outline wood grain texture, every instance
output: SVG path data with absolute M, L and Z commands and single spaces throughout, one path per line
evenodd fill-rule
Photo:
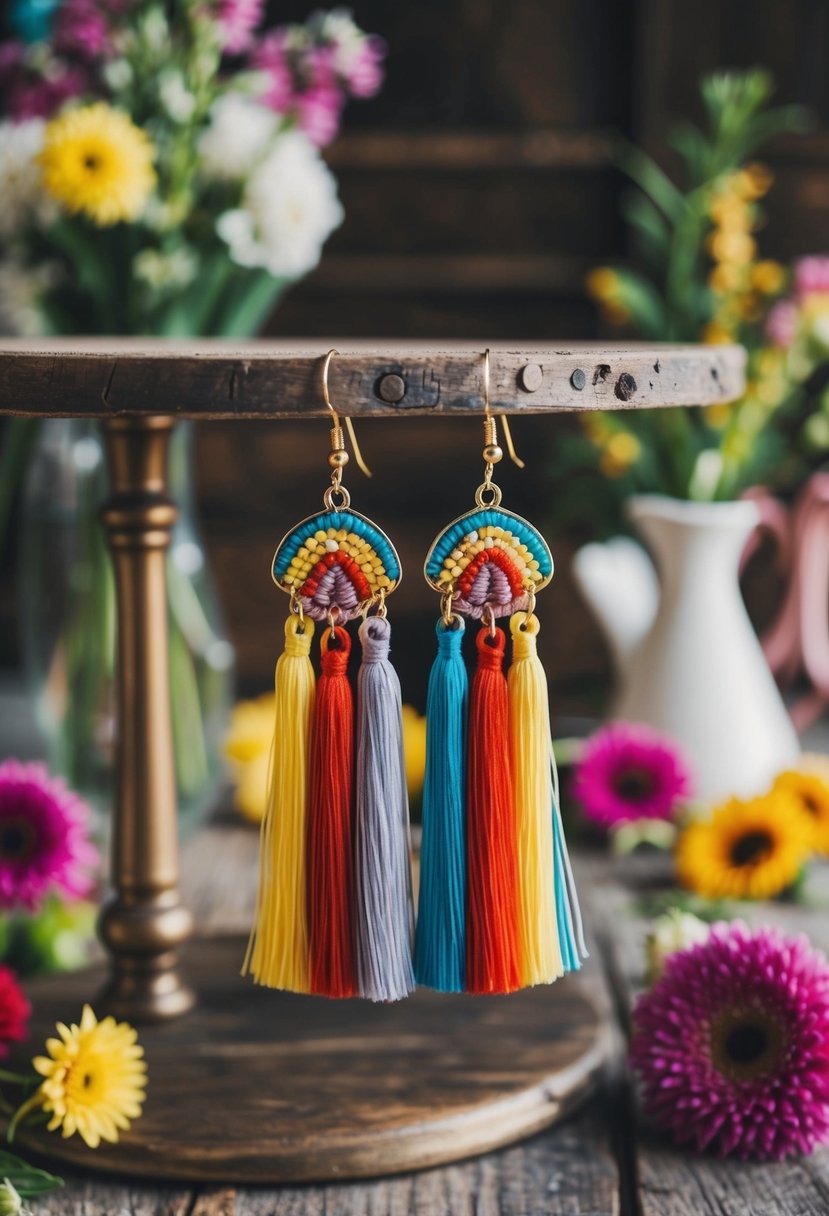
M 245 947 L 241 938 L 216 937 L 195 943 L 185 955 L 185 973 L 201 998 L 196 1011 L 169 1024 L 141 1027 L 151 1080 L 145 1112 L 122 1143 L 89 1151 L 77 1137 L 66 1141 L 32 1129 L 20 1135 L 21 1141 L 79 1167 L 153 1178 L 257 1182 L 320 1180 L 396 1173 L 482 1153 L 546 1127 L 577 1105 L 592 1090 L 608 1049 L 606 1023 L 586 994 L 590 981 L 574 975 L 564 983 L 499 998 L 445 997 L 423 990 L 407 1001 L 386 1006 L 360 1001 L 335 1002 L 260 989 L 237 975 Z M 101 974 L 87 972 L 35 982 L 28 988 L 36 1013 L 33 1037 L 40 1041 L 57 1020 L 74 1019 L 83 1001 L 100 986 Z
M 326 414 L 320 385 L 322 357 L 333 342 L 321 341 L 312 347 L 265 341 L 231 345 L 219 342 L 166 343 L 141 339 L 0 340 L 0 414 L 39 416 L 67 415 L 105 417 L 123 414 L 164 414 L 203 419 L 320 417 Z M 743 390 L 745 352 L 738 346 L 586 345 L 491 346 L 491 399 L 494 412 L 527 413 L 710 404 L 735 399 Z M 483 413 L 483 346 L 443 348 L 441 344 L 361 343 L 341 342 L 330 370 L 331 397 L 336 407 L 346 414 L 393 417 L 408 414 Z M 391 405 L 380 397 L 379 383 L 386 374 L 400 375 L 406 385 L 400 402 Z M 529 362 L 542 367 L 542 382 L 533 393 L 522 387 L 522 370 Z M 570 379 L 577 370 L 585 372 L 585 387 L 579 391 Z

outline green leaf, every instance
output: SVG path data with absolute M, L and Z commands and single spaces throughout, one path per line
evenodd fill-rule
M 665 327 L 665 309 L 663 301 L 655 286 L 647 279 L 634 270 L 624 269 L 616 269 L 618 299 L 630 315 L 638 331 L 645 337 L 658 339 L 664 335 Z
M 652 264 L 658 266 L 663 262 L 667 251 L 669 239 L 669 230 L 665 218 L 646 195 L 638 191 L 628 193 L 622 197 L 621 204 L 622 215 L 636 232 L 643 256 Z
M 8 1151 L 0 1151 L 0 1179 L 7 1179 L 24 1199 L 34 1198 L 60 1188 L 65 1184 L 62 1179 L 43 1170 L 33 1166 Z
M 620 167 L 643 191 L 660 210 L 670 219 L 676 221 L 685 210 L 686 202 L 682 193 L 651 157 L 638 148 L 631 146 L 626 146 L 619 157 Z

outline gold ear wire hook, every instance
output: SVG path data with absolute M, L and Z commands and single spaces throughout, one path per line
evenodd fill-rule
M 325 357 L 322 370 L 322 392 L 324 404 L 333 417 L 333 425 L 330 432 L 331 442 L 331 451 L 329 455 L 329 463 L 336 474 L 340 475 L 349 458 L 343 439 L 343 433 L 339 414 L 332 403 L 329 392 L 329 371 L 332 357 L 340 353 L 334 348 L 330 348 Z M 345 424 L 358 466 L 365 476 L 370 478 L 373 474 L 364 460 L 358 443 L 354 426 L 350 417 L 344 416 Z
M 486 348 L 484 356 L 484 394 L 485 416 L 484 422 L 485 444 L 483 456 L 491 472 L 491 465 L 498 462 L 503 458 L 503 452 L 498 443 L 497 428 L 496 420 L 491 412 L 490 395 L 491 374 L 490 363 L 490 349 Z M 507 449 L 510 458 L 515 465 L 521 469 L 525 468 L 525 463 L 517 454 L 514 444 L 508 419 L 506 415 L 500 415 Z

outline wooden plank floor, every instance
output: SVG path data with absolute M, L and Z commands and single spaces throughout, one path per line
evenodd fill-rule
M 547 1212 L 559 1216 L 826 1216 L 829 1211 L 829 1151 L 819 1152 L 807 1161 L 768 1166 L 695 1158 L 674 1150 L 638 1119 L 632 1088 L 624 1067 L 624 1039 L 630 999 L 642 983 L 642 946 L 646 922 L 638 912 L 638 901 L 668 874 L 657 862 L 612 859 L 594 853 L 578 857 L 579 878 L 593 954 L 588 966 L 593 996 L 615 1022 L 616 1053 L 601 1091 L 584 1109 L 560 1125 L 520 1145 L 457 1165 L 377 1182 L 264 1189 L 151 1188 L 71 1179 L 66 1189 L 38 1205 L 35 1212 L 58 1216 L 533 1216 Z M 255 885 L 256 834 L 228 820 L 216 823 L 185 842 L 183 883 L 202 930 L 244 930 L 248 923 Z M 829 870 L 823 868 L 813 881 L 811 906 L 759 905 L 746 919 L 776 922 L 789 931 L 807 931 L 815 943 L 829 950 Z

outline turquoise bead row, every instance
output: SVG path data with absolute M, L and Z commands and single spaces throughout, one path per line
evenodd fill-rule
M 446 531 L 437 541 L 426 569 L 427 575 L 433 579 L 437 578 L 448 554 L 472 531 L 485 526 L 495 526 L 506 528 L 527 547 L 539 564 L 539 571 L 542 578 L 548 578 L 552 571 L 552 565 L 549 550 L 538 532 L 519 517 L 503 510 L 488 508 L 465 516 Z
M 306 540 L 319 530 L 327 531 L 329 527 L 338 530 L 343 529 L 361 536 L 369 542 L 382 562 L 386 573 L 391 580 L 396 581 L 400 578 L 399 564 L 387 540 L 379 530 L 368 521 L 347 511 L 333 511 L 321 513 L 306 521 L 287 537 L 280 548 L 274 560 L 274 575 L 279 579 L 285 574 L 291 561 Z

